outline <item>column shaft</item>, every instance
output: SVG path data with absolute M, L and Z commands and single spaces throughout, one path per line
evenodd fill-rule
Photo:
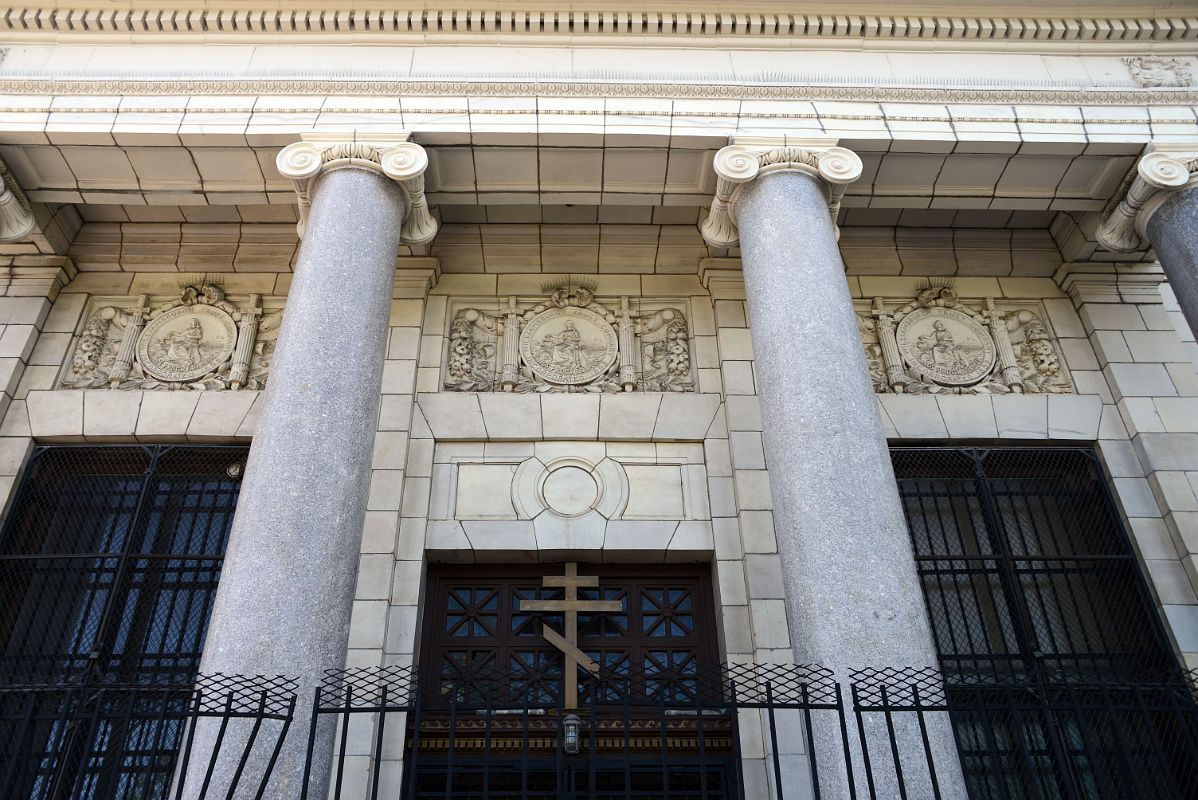
M 388 177 L 360 168 L 334 170 L 318 178 L 259 420 L 250 453 L 200 668 L 204 673 L 283 674 L 301 679 L 296 718 L 277 764 L 268 797 L 291 800 L 299 796 L 314 686 L 325 669 L 344 666 L 380 399 L 381 381 L 404 203 L 399 186 Z M 316 746 L 311 797 L 324 798 L 333 732 L 330 724 Z M 269 753 L 260 746 L 247 766 L 238 797 L 250 797 Z M 198 736 L 192 771 L 202 770 L 211 745 Z M 213 779 L 227 781 L 237 765 L 222 756 Z M 186 796 L 194 797 L 203 773 L 190 775 Z M 224 746 L 231 759 L 239 756 L 239 748 Z M 226 796 L 220 783 L 208 796 Z M 199 734 L 211 737 L 215 729 L 206 725 Z
M 1192 331 L 1198 332 L 1198 187 L 1180 190 L 1163 203 L 1150 218 L 1147 225 L 1147 232 L 1184 315 Z
M 823 187 L 817 177 L 798 171 L 766 173 L 745 186 L 734 208 L 738 225 L 778 542 L 782 563 L 791 640 L 798 661 L 830 666 L 844 682 L 850 669 L 868 666 L 936 666 L 937 657 L 902 508 Z M 950 729 L 933 721 L 930 734 L 938 765 L 946 765 L 950 774 L 939 776 L 944 797 L 964 797 Z M 823 770 L 841 761 L 839 733 L 830 726 L 815 733 L 826 797 L 848 796 Z M 922 759 L 918 729 L 899 730 L 903 752 Z M 870 751 L 889 754 L 883 733 Z M 898 797 L 897 787 L 878 786 L 879 796 Z

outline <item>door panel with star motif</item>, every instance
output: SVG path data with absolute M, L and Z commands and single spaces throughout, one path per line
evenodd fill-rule
M 544 576 L 564 574 L 561 563 L 517 566 L 430 567 L 420 660 L 422 666 L 454 679 L 475 676 L 492 686 L 491 677 L 509 676 L 513 700 L 525 697 L 532 703 L 552 703 L 560 697 L 564 678 L 562 654 L 541 636 L 545 625 L 564 635 L 565 614 L 558 612 L 529 612 L 521 609 L 521 600 L 562 600 L 563 589 L 541 586 Z M 620 612 L 579 612 L 577 620 L 578 646 L 608 675 L 629 675 L 638 686 L 653 689 L 653 675 L 689 673 L 718 663 L 710 567 L 704 564 L 639 566 L 579 564 L 578 574 L 599 576 L 598 587 L 578 589 L 578 599 L 619 601 Z

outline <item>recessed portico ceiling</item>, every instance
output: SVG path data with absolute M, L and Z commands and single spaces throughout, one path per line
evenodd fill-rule
M 587 146 L 568 146 L 569 136 L 561 135 L 556 146 L 429 145 L 430 166 L 425 178 L 432 206 L 546 205 L 707 206 L 715 189 L 712 156 L 728 137 L 663 138 L 653 145 L 649 136 L 626 147 L 582 137 Z M 1136 143 L 1024 148 L 1017 143 L 1006 152 L 970 152 L 976 148 L 907 143 L 911 151 L 879 150 L 856 143 L 865 166 L 864 176 L 847 190 L 844 207 L 1101 211 L 1133 164 L 1143 145 Z M 0 145 L 0 153 L 31 200 L 41 202 L 164 206 L 294 204 L 293 186 L 274 169 L 278 146 L 254 146 L 238 143 L 185 146 L 57 144 Z

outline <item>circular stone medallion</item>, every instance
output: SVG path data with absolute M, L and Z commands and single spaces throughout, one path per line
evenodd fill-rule
M 147 323 L 138 340 L 137 353 L 139 362 L 146 373 L 162 381 L 183 382 L 197 379 L 215 370 L 229 358 L 236 346 L 237 326 L 231 316 L 219 308 L 204 305 L 180 306 L 170 310 Z
M 583 308 L 567 307 L 544 311 L 526 324 L 520 338 L 520 350 L 524 361 L 541 379 L 558 384 L 583 384 L 602 376 L 612 365 L 617 355 L 618 345 L 615 330 L 598 314 Z
M 905 363 L 926 379 L 947 386 L 965 386 L 975 384 L 986 378 L 993 371 L 996 355 L 995 344 L 988 331 L 979 323 L 964 313 L 950 309 L 936 307 L 918 309 L 905 316 L 896 327 L 897 344 Z
M 554 470 L 547 475 L 541 488 L 541 492 L 545 505 L 551 510 L 562 516 L 571 517 L 580 515 L 590 510 L 598 500 L 599 488 L 594 478 L 588 471 L 576 466 L 564 466 Z

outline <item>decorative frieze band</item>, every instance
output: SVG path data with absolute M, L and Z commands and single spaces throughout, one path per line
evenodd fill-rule
M 896 303 L 875 297 L 868 309 L 858 307 L 857 320 L 876 393 L 941 394 L 1064 394 L 1073 392 L 1072 382 L 1060 357 L 1043 308 L 1038 302 L 1015 303 L 988 298 L 972 301 L 963 301 L 950 285 L 924 287 L 912 301 Z
M 354 168 L 371 170 L 394 180 L 400 185 L 405 197 L 406 213 L 401 232 L 402 239 L 407 244 L 418 245 L 430 243 L 438 231 L 438 224 L 429 211 L 425 194 L 424 173 L 428 166 L 428 156 L 423 147 L 410 141 L 407 133 L 389 135 L 375 134 L 369 140 L 349 141 L 339 138 L 326 138 L 313 135 L 282 149 L 275 162 L 281 175 L 292 180 L 295 186 L 299 207 L 298 231 L 302 237 L 311 200 L 310 194 L 313 181 L 322 174 L 339 169 Z
M 596 298 L 594 285 L 572 281 L 545 287 L 547 296 L 531 298 L 509 297 L 500 302 L 480 303 L 456 310 L 450 325 L 444 390 L 463 392 L 566 393 L 695 392 L 689 325 L 681 303 L 647 302 L 638 297 Z
M 215 282 L 203 280 L 182 286 L 177 296 L 102 297 L 93 299 L 64 366 L 59 387 L 70 389 L 174 390 L 203 390 L 214 391 L 264 388 L 283 316 L 283 298 L 265 298 L 257 294 L 230 296 Z
M 701 227 L 702 238 L 713 247 L 726 248 L 735 245 L 739 238 L 735 217 L 736 198 L 743 187 L 760 176 L 774 172 L 804 172 L 823 180 L 828 194 L 828 209 L 834 225 L 846 187 L 861 176 L 863 168 L 861 160 L 854 152 L 828 141 L 812 140 L 779 144 L 741 140 L 718 151 L 713 159 L 717 179 L 716 192 L 708 215 Z
M 1183 150 L 1154 148 L 1140 159 L 1120 200 L 1098 229 L 1096 239 L 1103 248 L 1116 252 L 1131 252 L 1148 249 L 1149 245 L 1146 229 L 1150 217 L 1173 193 L 1198 184 L 1198 142 Z

